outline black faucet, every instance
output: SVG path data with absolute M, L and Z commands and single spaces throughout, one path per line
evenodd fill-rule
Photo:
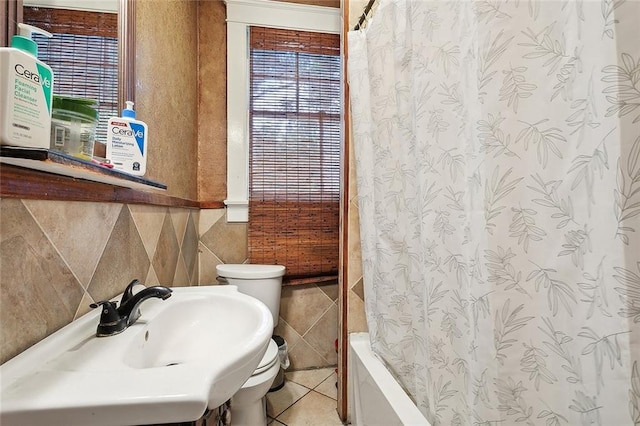
M 140 284 L 138 279 L 133 279 L 128 285 L 124 291 L 120 301 L 120 306 L 124 305 L 128 300 L 132 298 L 134 294 L 133 289 L 136 285 Z M 139 318 L 141 314 L 139 308 L 129 314 L 130 322 L 133 323 Z M 133 320 L 130 319 L 133 318 Z
M 116 302 L 102 301 L 89 305 L 94 309 L 101 305 L 103 310 L 101 316 L 96 335 L 100 337 L 110 336 L 118 334 L 134 323 L 140 317 L 139 306 L 142 302 L 150 298 L 158 298 L 165 300 L 171 296 L 172 289 L 162 286 L 148 287 L 133 295 L 132 289 L 134 285 L 138 284 L 138 280 L 134 280 L 129 285 L 123 294 L 120 306 L 116 308 Z

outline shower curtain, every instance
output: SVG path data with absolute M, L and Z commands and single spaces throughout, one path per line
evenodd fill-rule
M 365 29 L 348 33 L 348 70 L 359 205 L 367 319 L 372 346 L 433 425 L 640 425 L 640 46 L 640 2 L 632 0 L 511 0 L 469 1 L 381 0 Z

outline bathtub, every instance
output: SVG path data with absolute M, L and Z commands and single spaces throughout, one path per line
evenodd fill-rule
M 429 426 L 430 424 L 414 403 L 383 364 L 371 350 L 369 337 L 369 333 L 350 333 L 349 337 L 350 351 L 349 357 L 350 367 L 350 378 L 349 382 L 351 390 L 349 396 L 351 419 L 351 424 L 359 426 L 390 426 L 394 425 L 417 426 Z

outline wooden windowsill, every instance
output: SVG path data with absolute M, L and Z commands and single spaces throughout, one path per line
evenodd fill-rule
M 313 284 L 321 285 L 338 284 L 338 275 L 332 275 L 330 276 L 324 276 L 304 278 L 298 278 L 284 277 L 282 285 L 285 286 L 291 286 Z

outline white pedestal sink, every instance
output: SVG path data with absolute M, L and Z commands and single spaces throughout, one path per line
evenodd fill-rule
M 252 374 L 266 350 L 273 328 L 271 313 L 264 304 L 249 296 L 237 292 L 235 286 L 176 287 L 168 300 L 148 299 L 140 307 L 142 315 L 137 322 L 118 335 L 98 338 L 95 334 L 100 314 L 99 309 L 92 311 L 0 366 L 0 422 L 1 426 L 48 425 L 75 425 L 108 426 L 180 422 L 197 420 L 207 408 L 215 408 L 230 398 Z

